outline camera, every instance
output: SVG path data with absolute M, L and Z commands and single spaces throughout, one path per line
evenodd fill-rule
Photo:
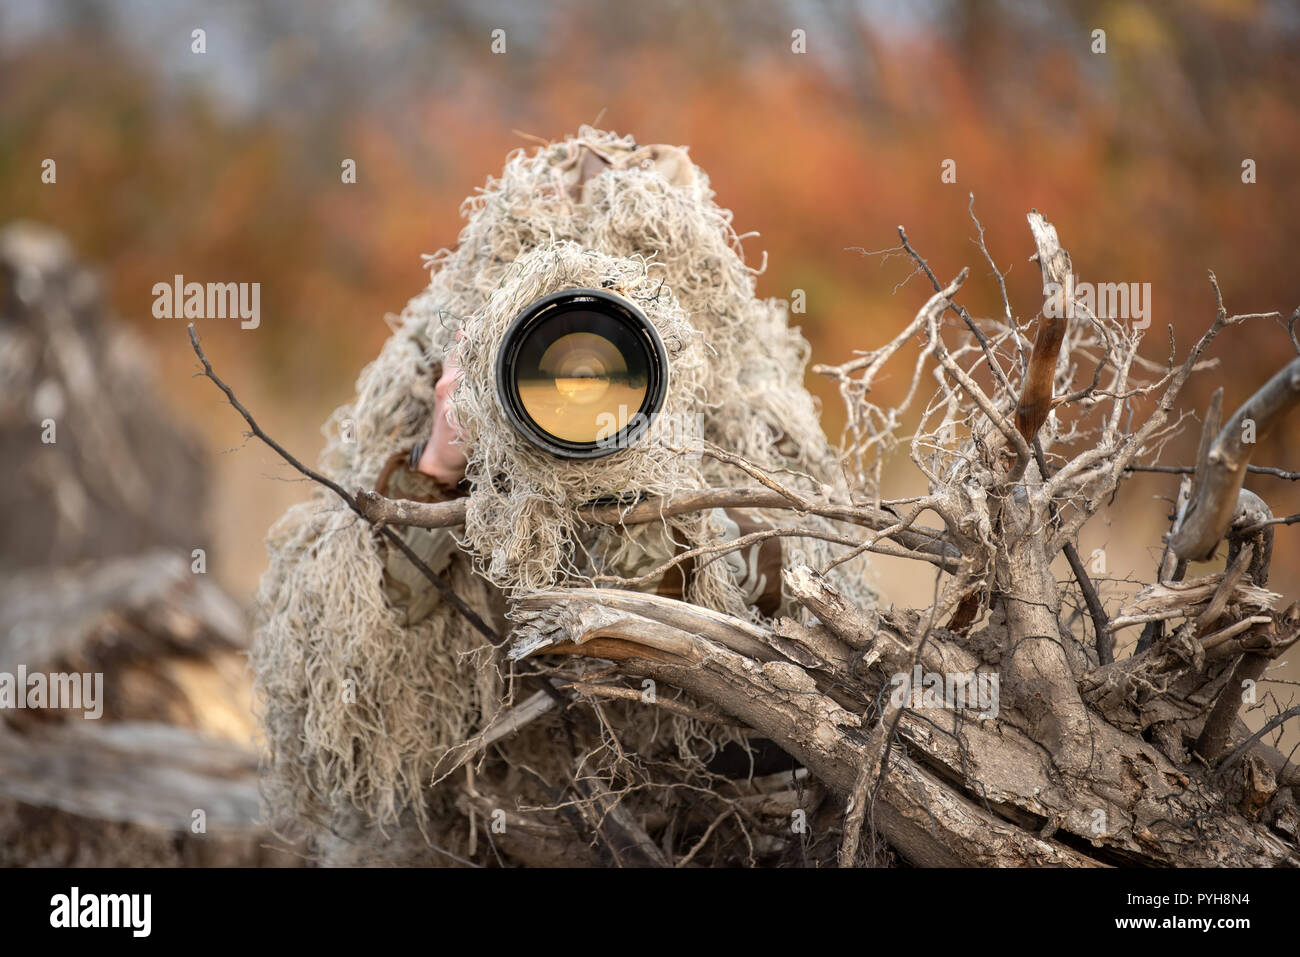
M 665 400 L 668 380 L 667 354 L 661 337 L 642 311 L 631 302 L 604 289 L 578 288 L 555 292 L 529 304 L 508 327 L 497 353 L 496 386 L 503 411 L 514 428 L 532 444 L 557 457 L 569 459 L 596 459 L 627 447 L 643 436 Z

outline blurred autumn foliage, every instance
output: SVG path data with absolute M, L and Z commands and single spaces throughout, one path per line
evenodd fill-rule
M 420 256 L 456 241 L 459 203 L 531 135 L 552 139 L 594 120 L 644 141 L 688 145 L 734 216 L 753 263 L 769 255 L 759 290 L 782 299 L 806 289 L 808 313 L 799 317 L 818 361 L 843 361 L 853 349 L 877 345 L 912 316 L 930 290 L 902 259 L 862 255 L 895 246 L 898 223 L 943 279 L 973 267 L 963 299 L 975 315 L 1001 313 L 997 290 L 973 242 L 970 192 L 1019 317 L 1032 318 L 1043 301 L 1024 214 L 1036 206 L 1054 221 L 1082 279 L 1151 283 L 1154 316 L 1146 354 L 1163 361 L 1170 324 L 1182 350 L 1214 316 L 1206 269 L 1215 269 L 1231 312 L 1290 311 L 1300 303 L 1300 109 L 1300 16 L 1291 4 L 1244 0 L 1115 3 L 1069 0 L 1035 9 L 1014 2 L 848 3 L 560 3 L 541 13 L 530 4 L 392 3 L 329 12 L 307 3 L 222 7 L 182 3 L 167 12 L 83 0 L 67 4 L 14 3 L 1 21 L 0 70 L 0 218 L 37 218 L 68 233 L 85 259 L 103 267 L 118 311 L 157 343 L 165 393 L 223 447 L 240 445 L 238 422 L 196 382 L 181 320 L 153 319 L 151 285 L 171 277 L 262 282 L 262 327 L 251 332 L 217 319 L 199 324 L 210 354 L 270 429 L 310 459 L 317 425 L 349 394 L 356 373 L 388 333 L 384 321 L 424 285 Z M 302 490 L 266 482 L 281 471 L 257 450 L 256 465 L 218 463 L 226 490 L 216 504 L 238 546 L 220 567 L 247 590 L 260 570 L 260 537 L 270 519 Z M 1222 371 L 1203 375 L 1193 390 L 1198 408 L 1218 384 L 1233 409 L 1292 352 L 1283 323 L 1259 322 L 1215 344 Z M 1147 477 L 1132 496 L 1158 539 L 1164 510 L 1149 507 L 1152 495 L 1172 495 L 1172 481 Z M 1293 423 L 1256 461 L 1300 470 Z M 1266 478 L 1258 487 L 1279 514 L 1300 510 L 1299 486 Z M 828 432 L 839 427 L 838 399 L 822 381 L 809 381 L 825 402 Z M 1297 553 L 1281 530 L 1276 567 L 1294 571 Z M 1196 438 L 1191 428 L 1165 460 L 1188 461 Z M 191 29 L 207 28 L 207 54 L 190 53 Z M 41 184 L 43 159 L 57 160 L 57 184 Z M 791 52 L 791 30 L 807 31 L 807 54 Z M 340 163 L 355 158 L 357 184 L 341 183 Z M 507 53 L 492 54 L 490 33 L 506 30 Z M 957 184 L 940 182 L 943 160 L 956 161 Z M 1256 161 L 1258 183 L 1242 183 L 1244 159 Z M 1106 52 L 1093 53 L 1095 29 L 1105 30 Z M 1274 586 L 1295 593 L 1292 573 Z

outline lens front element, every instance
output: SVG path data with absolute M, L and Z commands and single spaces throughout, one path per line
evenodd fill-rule
M 498 358 L 498 388 L 508 416 L 526 437 L 556 455 L 567 457 L 594 457 L 616 451 L 638 438 L 662 403 L 666 382 L 666 363 L 662 343 L 650 322 L 630 303 L 601 290 L 583 289 L 553 294 L 529 306 L 508 330 Z

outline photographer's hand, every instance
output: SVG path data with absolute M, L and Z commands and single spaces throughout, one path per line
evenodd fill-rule
M 456 422 L 448 399 L 459 371 L 454 348 L 444 362 L 442 374 L 435 388 L 435 413 L 430 437 L 420 457 L 417 467 L 418 471 L 428 475 L 446 486 L 453 486 L 464 477 L 466 468 L 466 456 L 460 443 L 463 437 Z

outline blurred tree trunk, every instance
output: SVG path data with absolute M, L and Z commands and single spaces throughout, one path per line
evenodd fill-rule
M 164 414 L 165 404 L 150 386 L 151 360 L 137 339 L 106 314 L 97 282 L 58 234 L 32 224 L 14 224 L 0 232 L 0 479 L 7 493 L 0 499 L 0 676 L 75 674 L 101 678 L 99 700 L 71 709 L 17 709 L 12 701 L 0 714 L 0 865 L 67 865 L 294 864 L 295 858 L 267 846 L 273 837 L 259 822 L 258 759 L 250 744 L 254 731 L 243 612 L 206 574 L 193 550 L 204 545 L 205 468 L 195 441 Z

